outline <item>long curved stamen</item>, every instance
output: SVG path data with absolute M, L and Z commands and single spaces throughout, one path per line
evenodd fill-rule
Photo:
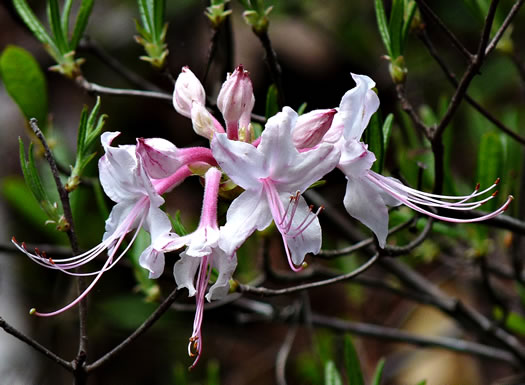
M 204 256 L 201 261 L 197 282 L 196 311 L 195 315 L 192 335 L 189 340 L 188 349 L 188 353 L 190 357 L 196 357 L 189 369 L 193 369 L 197 364 L 200 359 L 203 347 L 202 340 L 202 333 L 201 331 L 202 327 L 204 304 L 204 296 L 211 273 L 211 255 L 209 256 Z
M 470 223 L 483 221 L 494 217 L 500 214 L 506 210 L 511 202 L 514 198 L 510 195 L 502 206 L 495 211 L 479 217 L 467 219 L 460 219 L 438 215 L 430 211 L 424 209 L 418 206 L 410 200 L 403 194 L 398 191 L 398 189 L 392 187 L 392 182 L 386 183 L 387 178 L 386 178 L 374 173 L 367 173 L 366 176 L 369 180 L 401 202 L 414 210 L 437 219 L 454 223 Z M 440 207 L 453 210 L 463 210 L 463 207 L 455 207 L 454 204 L 445 204 L 448 202 L 441 202 L 444 203 Z M 429 203 L 421 203 L 426 206 L 433 206 Z
M 312 205 L 303 219 L 298 224 L 294 224 L 294 219 L 296 219 L 297 209 L 299 205 L 301 195 L 299 191 L 289 197 L 288 205 L 285 207 L 276 189 L 271 180 L 267 179 L 262 179 L 263 185 L 274 221 L 282 237 L 285 248 L 287 259 L 291 269 L 296 272 L 300 271 L 305 267 L 302 265 L 297 268 L 293 262 L 288 244 L 288 239 L 297 237 L 303 233 L 314 221 L 323 209 L 321 206 L 314 214 Z

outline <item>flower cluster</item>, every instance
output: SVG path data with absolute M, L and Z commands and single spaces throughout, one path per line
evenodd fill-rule
M 502 213 L 511 202 L 512 196 L 497 210 L 482 217 L 464 220 L 439 215 L 436 209 L 473 210 L 494 197 L 487 194 L 496 184 L 482 191 L 477 187 L 472 194 L 464 196 L 446 196 L 417 191 L 390 177 L 385 177 L 370 170 L 376 157 L 361 140 L 362 134 L 379 105 L 379 98 L 373 90 L 375 84 L 368 76 L 351 74 L 357 86 L 346 92 L 337 108 L 315 110 L 300 116 L 293 109 L 286 107 L 268 120 L 261 136 L 257 139 L 250 121 L 255 99 L 249 74 L 240 65 L 225 81 L 218 96 L 217 105 L 223 117 L 224 125 L 209 112 L 205 106 L 206 96 L 203 86 L 189 68 L 184 67 L 176 82 L 172 104 L 180 114 L 191 119 L 195 132 L 210 140 L 210 147 L 178 148 L 169 141 L 160 138 L 138 139 L 136 145 L 111 146 L 118 132 L 108 132 L 102 135 L 102 144 L 106 154 L 99 160 L 100 181 L 106 193 L 115 203 L 107 221 L 102 243 L 87 252 L 66 259 L 50 259 L 41 251 L 29 252 L 24 245 L 12 240 L 18 248 L 40 265 L 72 275 L 91 275 L 95 277 L 87 289 L 69 305 L 52 313 L 33 312 L 41 316 L 55 315 L 73 306 L 86 296 L 99 279 L 120 260 L 141 228 L 151 233 L 151 243 L 140 256 L 140 264 L 149 271 L 150 278 L 158 278 L 164 271 L 166 253 L 184 248 L 174 266 L 174 275 L 178 288 L 186 288 L 197 304 L 194 326 L 188 349 L 196 365 L 202 351 L 201 329 L 205 296 L 208 301 L 224 298 L 229 293 L 229 283 L 237 264 L 236 252 L 256 230 L 264 230 L 274 223 L 281 236 L 289 265 L 294 272 L 303 268 L 306 254 L 320 252 L 322 236 L 318 216 L 321 210 L 308 205 L 302 195 L 312 185 L 337 167 L 347 178 L 347 187 L 343 202 L 348 213 L 373 231 L 381 248 L 385 246 L 388 229 L 388 208 L 402 204 L 431 217 L 452 222 L 474 222 L 488 219 Z M 205 184 L 200 224 L 193 233 L 181 236 L 174 232 L 167 214 L 159 208 L 165 200 L 161 197 L 193 174 L 203 175 Z M 217 207 L 220 190 L 233 185 L 238 186 L 239 193 L 229 205 L 224 225 L 218 225 Z M 76 268 L 88 263 L 106 251 L 108 256 L 102 268 L 90 273 L 78 273 Z M 132 231 L 134 236 L 125 249 L 118 251 L 126 235 Z M 212 285 L 208 288 L 212 275 L 217 275 Z

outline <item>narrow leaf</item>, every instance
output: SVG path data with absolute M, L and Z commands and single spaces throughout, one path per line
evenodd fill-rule
M 413 18 L 415 14 L 417 9 L 416 4 L 414 1 L 409 1 L 408 10 L 407 8 L 401 36 L 401 52 L 404 52 L 404 49 L 407 38 L 409 33 Z
M 374 372 L 374 375 L 372 381 L 372 385 L 380 385 L 384 368 L 385 364 L 385 360 L 382 358 L 378 363 Z
M 47 89 L 45 77 L 39 65 L 32 55 L 27 51 L 20 47 L 9 45 L 2 53 L 0 57 L 0 75 L 8 93 L 18 106 L 27 120 L 34 117 L 38 120 L 44 133 L 46 127 L 48 110 Z
M 151 18 L 148 6 L 148 0 L 138 0 L 138 6 L 143 28 L 150 34 L 154 33 L 153 32 L 153 28 L 151 24 L 150 25 Z
M 390 57 L 392 57 L 391 40 L 385 12 L 382 0 L 375 0 L 375 10 L 378 27 L 383 43 L 387 52 Z
M 63 54 L 67 53 L 69 51 L 67 42 L 63 32 L 62 27 L 59 9 L 58 0 L 48 0 L 47 5 L 47 11 L 49 24 L 51 27 L 52 33 L 57 46 L 60 53 Z
M 386 155 L 391 134 L 391 131 L 393 123 L 393 119 L 394 117 L 392 113 L 388 114 L 384 122 L 383 123 L 383 129 L 382 127 L 383 135 L 383 146 L 384 152 Z
M 79 44 L 80 40 L 84 34 L 94 3 L 94 0 L 82 0 L 80 8 L 78 12 L 73 32 L 70 43 L 71 50 L 75 50 Z
M 27 26 L 41 43 L 46 44 L 53 50 L 57 53 L 59 52 L 54 42 L 45 30 L 43 26 L 32 11 L 25 0 L 13 0 L 13 4 L 16 10 Z
M 366 131 L 366 142 L 369 146 L 369 150 L 376 155 L 376 162 L 372 165 L 372 170 L 381 173 L 384 160 L 384 145 L 382 127 L 379 114 L 378 112 L 371 117 L 369 126 Z
M 82 110 L 79 125 L 77 137 L 77 161 L 79 158 L 81 159 L 83 153 L 85 140 L 87 135 L 87 125 L 88 127 L 87 120 L 88 120 L 87 113 L 87 106 L 84 106 Z
M 482 136 L 479 150 L 477 168 L 478 183 L 480 183 L 481 189 L 488 187 L 493 184 L 496 179 L 503 175 L 503 170 L 504 150 L 502 141 L 498 133 L 492 132 L 487 132 Z M 481 208 L 486 211 L 492 211 L 497 207 L 497 203 L 496 199 L 493 199 L 486 203 Z
M 265 115 L 267 119 L 273 116 L 279 112 L 278 97 L 278 92 L 277 87 L 273 83 L 268 89 L 266 101 L 266 111 Z
M 393 0 L 390 18 L 389 29 L 390 36 L 391 42 L 391 47 L 392 59 L 394 59 L 401 55 L 402 55 L 401 46 L 404 12 L 404 0 Z
M 328 361 L 325 365 L 325 372 L 324 385 L 342 385 L 342 381 L 340 376 L 333 361 Z
M 155 43 L 160 44 L 162 40 L 162 33 L 164 26 L 165 2 L 165 0 L 157 0 L 154 2 L 153 17 L 153 23 L 154 31 L 153 35 L 155 40 Z
M 62 12 L 61 19 L 62 30 L 66 39 L 67 40 L 68 40 L 69 30 L 69 20 L 72 6 L 73 0 L 65 0 L 64 7 Z
M 344 341 L 344 356 L 347 375 L 350 384 L 355 385 L 364 385 L 363 377 L 358 356 L 350 336 L 346 335 Z

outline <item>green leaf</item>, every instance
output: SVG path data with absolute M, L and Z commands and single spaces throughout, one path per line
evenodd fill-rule
M 188 234 L 188 232 L 182 223 L 180 210 L 177 210 L 174 217 L 169 216 L 170 219 L 172 224 L 173 229 L 178 235 L 183 236 Z
M 500 135 L 494 132 L 487 132 L 482 136 L 478 155 L 477 174 L 481 189 L 487 188 L 495 182 L 503 173 L 504 147 Z M 497 203 L 496 199 L 493 199 L 486 203 L 481 208 L 486 211 L 492 211 L 497 207 Z
M 154 19 L 153 21 L 154 31 L 153 35 L 156 43 L 161 43 L 162 39 L 161 40 L 162 31 L 164 27 L 165 0 L 156 0 L 154 3 L 153 15 Z
M 519 314 L 515 312 L 510 312 L 507 316 L 505 323 L 506 328 L 515 333 L 521 336 L 525 336 L 525 318 Z M 493 309 L 494 318 L 500 322 L 503 318 L 503 311 L 498 307 Z
M 207 385 L 220 385 L 220 369 L 219 362 L 216 360 L 211 359 L 213 360 L 209 360 L 207 366 L 206 370 L 207 378 Z
M 77 47 L 84 33 L 86 27 L 94 4 L 94 0 L 82 0 L 77 16 L 73 32 L 70 43 L 71 50 L 75 50 Z
M 382 0 L 375 0 L 375 10 L 378 27 L 381 37 L 381 38 L 389 56 L 392 57 L 391 40 L 385 12 Z
M 33 117 L 37 119 L 44 134 L 47 123 L 48 106 L 46 81 L 38 63 L 30 53 L 24 49 L 20 47 L 9 45 L 3 52 L 0 58 L 0 75 L 8 93 L 18 106 L 27 120 Z
M 390 16 L 389 31 L 391 42 L 391 47 L 392 59 L 394 59 L 401 55 L 402 55 L 401 46 L 403 24 L 404 12 L 404 0 L 393 0 L 391 12 Z
M 391 130 L 392 128 L 394 115 L 391 113 L 387 115 L 387 116 L 383 123 L 382 132 L 383 130 L 383 149 L 385 155 L 386 153 L 388 148 L 389 140 L 390 142 Z
M 68 38 L 69 30 L 69 20 L 72 6 L 73 0 L 65 0 L 64 5 L 64 6 L 61 17 L 61 22 L 62 30 L 67 41 Z
M 150 10 L 148 4 L 151 1 L 145 0 L 138 0 L 138 4 L 139 12 L 142 22 L 143 27 L 148 33 L 152 35 L 153 33 L 153 27 L 150 22 L 151 20 Z
M 49 24 L 51 28 L 53 35 L 55 41 L 59 51 L 62 54 L 69 52 L 67 41 L 62 30 L 61 20 L 60 15 L 59 9 L 58 0 L 48 0 L 47 5 L 47 12 Z
M 382 127 L 379 114 L 378 112 L 371 117 L 369 125 L 366 131 L 366 142 L 369 146 L 369 150 L 376 155 L 376 161 L 372 166 L 372 170 L 381 173 L 384 160 L 383 135 Z
M 306 101 L 305 103 L 304 101 L 299 107 L 297 110 L 297 114 L 300 115 L 302 115 L 306 109 L 307 105 Z
M 345 364 L 348 380 L 351 385 L 364 385 L 363 377 L 358 356 L 352 341 L 351 337 L 347 335 L 344 340 L 344 356 Z
M 421 381 L 416 385 L 426 385 L 427 381 L 425 380 L 423 380 Z
M 51 50 L 58 54 L 59 51 L 54 42 L 48 34 L 41 23 L 36 17 L 30 8 L 25 0 L 13 0 L 13 4 L 16 10 L 27 26 L 41 43 L 48 45 Z
M 404 24 L 402 29 L 401 38 L 401 51 L 403 54 L 405 44 L 409 33 L 413 18 L 415 14 L 417 9 L 415 1 L 409 1 L 408 5 L 408 9 L 406 10 L 406 14 Z
M 266 119 L 268 119 L 273 116 L 279 112 L 278 97 L 278 92 L 277 88 L 275 84 L 272 84 L 268 89 L 267 93 L 266 102 L 266 110 L 265 115 Z
M 329 360 L 325 365 L 325 379 L 324 384 L 327 385 L 342 385 L 342 381 L 340 376 L 333 361 Z
M 385 364 L 385 359 L 382 358 L 378 363 L 374 372 L 373 380 L 372 381 L 372 385 L 380 385 L 384 368 Z

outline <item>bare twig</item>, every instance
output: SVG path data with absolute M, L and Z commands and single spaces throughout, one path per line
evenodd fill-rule
M 69 225 L 69 227 L 66 232 L 70 243 L 73 255 L 77 255 L 79 252 L 78 242 L 75 230 L 72 212 L 69 199 L 69 194 L 62 184 L 56 162 L 52 153 L 43 134 L 39 128 L 37 120 L 33 118 L 30 121 L 31 128 L 44 147 L 45 153 L 45 157 L 51 169 L 52 173 L 62 205 L 65 219 Z M 84 297 L 79 304 L 79 339 L 80 337 L 78 352 L 73 364 L 75 380 L 76 385 L 80 385 L 85 383 L 85 361 L 87 357 L 87 345 L 88 341 L 87 330 L 87 301 Z M 76 278 L 77 284 L 77 291 L 79 296 L 84 291 L 86 286 L 84 277 L 79 276 Z
M 30 346 L 37 351 L 41 353 L 50 359 L 70 372 L 73 371 L 73 367 L 71 363 L 63 359 L 45 347 L 29 337 L 25 335 L 10 325 L 0 316 L 0 327 L 7 333 L 11 335 Z
M 512 20 L 523 4 L 524 0 L 517 0 L 510 10 L 502 24 L 486 48 L 485 53 L 485 57 L 494 49 L 512 21 Z
M 91 364 L 86 366 L 86 372 L 90 372 L 99 368 L 110 361 L 110 360 L 133 342 L 151 327 L 171 306 L 180 292 L 174 289 L 168 296 L 149 317 L 145 320 L 143 324 L 136 329 L 132 334 L 121 343 L 109 352 Z
M 286 363 L 298 330 L 298 323 L 297 323 L 300 310 L 300 306 L 298 302 L 295 305 L 295 312 L 293 318 L 292 324 L 289 328 L 285 338 L 280 348 L 276 357 L 276 368 L 275 366 L 277 385 L 287 385 L 285 371 L 286 367 Z
M 434 12 L 427 4 L 425 0 L 416 0 L 416 2 L 423 13 L 429 18 L 444 32 L 447 37 L 451 42 L 459 51 L 468 62 L 472 61 L 473 56 L 470 52 L 448 28 L 438 16 Z
M 79 86 L 89 92 L 92 92 L 96 94 L 102 94 L 120 96 L 132 96 L 148 98 L 159 99 L 170 101 L 172 100 L 172 95 L 162 92 L 149 91 L 126 89 L 112 88 L 99 85 L 95 83 L 91 83 L 82 77 L 77 77 L 76 81 Z
M 423 230 L 417 237 L 407 244 L 402 246 L 386 245 L 382 252 L 386 255 L 391 256 L 398 256 L 405 255 L 409 253 L 418 246 L 426 240 L 430 233 L 434 219 L 430 217 L 427 221 Z
M 150 82 L 128 68 L 102 48 L 96 41 L 86 36 L 80 41 L 79 47 L 81 51 L 83 50 L 93 54 L 116 73 L 121 76 L 134 86 L 151 91 L 162 92 L 161 88 Z
M 407 332 L 393 328 L 365 323 L 351 322 L 332 317 L 325 316 L 317 314 L 312 314 L 312 320 L 315 326 L 329 328 L 341 332 L 350 332 L 361 336 L 377 338 L 383 340 L 387 340 L 406 343 L 422 347 L 437 347 L 458 352 L 506 362 L 515 367 L 521 367 L 521 363 L 517 361 L 513 355 L 507 351 L 499 348 L 459 339 L 444 337 L 432 337 L 420 336 Z
M 275 51 L 272 46 L 271 41 L 267 32 L 265 31 L 258 32 L 254 30 L 254 32 L 259 39 L 266 53 L 266 57 L 265 57 L 270 73 L 273 82 L 276 86 L 278 91 L 278 101 L 281 108 L 285 105 L 285 99 L 284 88 L 282 82 L 282 72 L 281 68 L 277 59 L 277 55 Z
M 325 286 L 350 279 L 364 272 L 376 262 L 379 257 L 379 253 L 376 253 L 364 264 L 352 272 L 328 279 L 322 281 L 318 281 L 295 286 L 281 289 L 271 289 L 263 287 L 255 287 L 239 283 L 237 289 L 240 293 L 248 293 L 257 294 L 263 296 L 275 296 L 288 294 L 304 290 Z

